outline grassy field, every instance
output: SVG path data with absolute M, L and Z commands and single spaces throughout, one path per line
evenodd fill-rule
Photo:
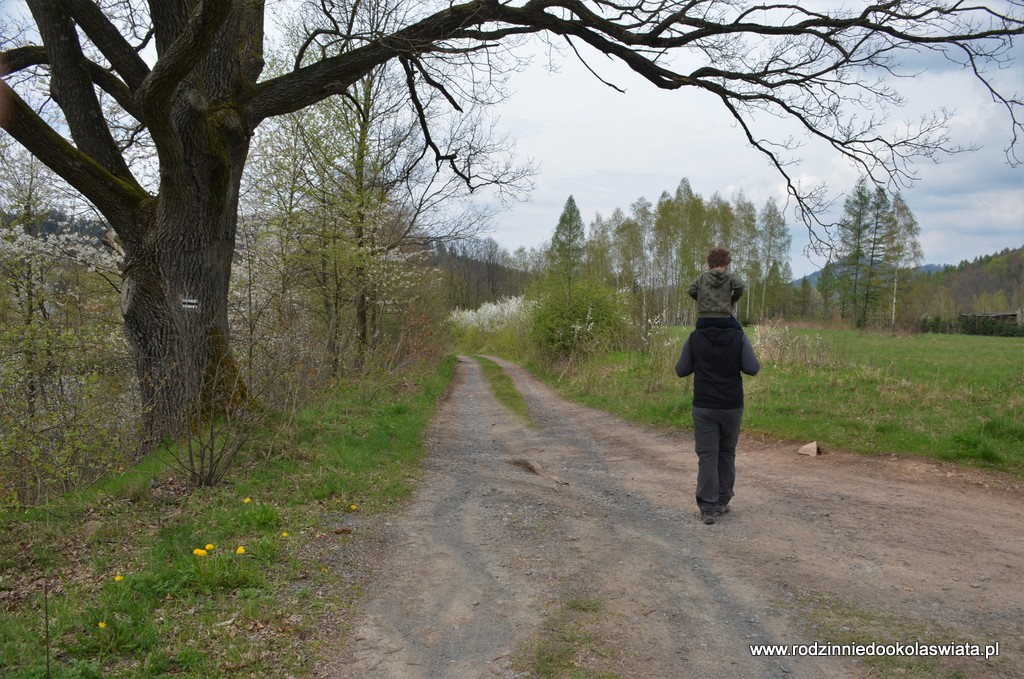
M 849 331 L 823 331 L 770 326 L 748 330 L 763 365 L 761 375 L 745 379 L 747 403 L 743 430 L 788 440 L 819 442 L 823 447 L 871 454 L 907 454 L 988 467 L 1024 475 L 1024 339 L 950 335 L 897 336 Z M 591 360 L 560 380 L 554 374 L 548 380 L 568 396 L 634 420 L 669 426 L 688 427 L 693 385 L 674 376 L 674 362 L 689 329 L 672 329 L 657 347 L 646 355 L 618 353 Z
M 4 678 L 195 677 L 308 675 L 316 648 L 317 618 L 342 613 L 358 589 L 361 576 L 335 554 L 369 515 L 384 511 L 410 492 L 422 452 L 421 437 L 452 374 L 455 358 L 450 358 L 435 372 L 416 375 L 366 394 L 353 385 L 339 387 L 325 398 L 255 437 L 235 473 L 215 488 L 193 490 L 159 456 L 51 507 L 0 511 L 0 669 Z

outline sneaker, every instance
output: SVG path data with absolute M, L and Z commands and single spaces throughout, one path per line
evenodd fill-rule
M 701 517 L 704 524 L 714 524 L 716 519 L 715 518 L 715 514 L 712 512 L 701 513 Z

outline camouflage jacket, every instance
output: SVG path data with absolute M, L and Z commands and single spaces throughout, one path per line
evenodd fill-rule
M 735 304 L 743 294 L 745 287 L 743 282 L 738 276 L 734 275 L 723 269 L 711 269 L 702 273 L 690 286 L 688 290 L 689 296 L 696 300 L 698 316 L 706 318 L 725 318 L 735 315 Z

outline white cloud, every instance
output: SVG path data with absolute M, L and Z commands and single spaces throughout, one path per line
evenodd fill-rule
M 694 90 L 663 92 L 602 57 L 590 62 L 601 68 L 601 76 L 628 90 L 625 96 L 600 83 L 570 55 L 561 61 L 561 72 L 551 74 L 538 64 L 511 78 L 512 98 L 500 107 L 501 127 L 516 137 L 520 155 L 532 158 L 541 170 L 532 200 L 498 216 L 491 237 L 508 249 L 539 246 L 550 237 L 567 196 L 573 194 L 588 226 L 598 212 L 606 216 L 616 207 L 626 210 L 639 196 L 655 202 L 662 191 L 672 191 L 686 177 L 695 191 L 708 198 L 716 191 L 728 199 L 741 190 L 759 206 L 771 194 L 785 200 L 784 182 L 763 156 L 748 146 L 743 134 L 711 96 Z M 952 263 L 1024 244 L 1024 168 L 1009 168 L 1002 150 L 1011 137 L 1007 113 L 963 69 L 935 68 L 934 59 L 921 59 L 922 74 L 897 83 L 908 98 L 908 108 L 892 113 L 895 121 L 914 120 L 925 111 L 945 106 L 956 111 L 950 127 L 953 144 L 981 146 L 980 150 L 944 158 L 938 165 L 926 160 L 916 166 L 919 182 L 901 193 L 920 223 L 926 262 Z M 825 181 L 835 195 L 851 191 L 859 173 L 848 161 L 809 145 L 797 152 L 805 160 L 790 170 L 794 178 L 809 185 Z M 799 276 L 816 270 L 822 263 L 801 253 L 809 241 L 805 228 L 788 213 L 794 238 L 793 272 Z M 1023 89 L 1019 66 L 998 75 L 1009 93 Z

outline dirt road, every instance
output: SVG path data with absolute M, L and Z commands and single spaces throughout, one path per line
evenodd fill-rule
M 538 676 L 529 669 L 545 651 L 562 646 L 569 663 L 590 675 L 672 679 L 705 676 L 762 677 L 933 676 L 1024 677 L 1024 491 L 1014 479 L 914 460 L 867 458 L 837 453 L 811 458 L 795 454 L 797 445 L 741 439 L 734 510 L 710 527 L 699 522 L 693 498 L 696 465 L 691 436 L 650 430 L 565 401 L 516 366 L 500 361 L 529 404 L 533 428 L 494 400 L 476 360 L 460 358 L 452 389 L 430 431 L 425 474 L 412 502 L 390 521 L 351 635 L 319 673 L 325 677 L 461 678 Z M 851 657 L 752 657 L 750 645 L 816 643 L 936 644 L 999 644 L 999 657 L 903 658 L 877 665 Z

